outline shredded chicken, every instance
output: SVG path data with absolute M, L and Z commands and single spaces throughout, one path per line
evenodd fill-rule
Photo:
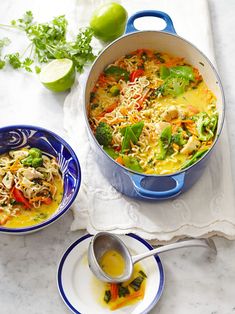
M 2 181 L 2 182 L 8 191 L 9 190 L 12 188 L 14 181 L 14 177 L 10 171 L 7 171 L 7 172 L 4 177 Z
M 181 150 L 181 153 L 188 155 L 192 153 L 193 151 L 197 150 L 200 146 L 201 145 L 199 140 L 194 136 L 191 136 L 188 141 Z
M 10 157 L 12 157 L 14 159 L 18 159 L 20 160 L 28 156 L 28 152 L 24 150 L 18 150 L 16 151 L 10 151 L 9 153 Z
M 21 171 L 21 173 L 23 176 L 24 177 L 29 180 L 38 179 L 38 178 L 42 179 L 43 178 L 43 174 L 36 170 L 35 169 L 35 168 L 30 167 L 28 168 L 22 170 L 24 171 Z
M 162 115 L 163 120 L 168 122 L 174 119 L 178 118 L 179 114 L 179 112 L 177 108 L 175 107 L 177 106 L 172 105 L 174 106 L 170 106 Z

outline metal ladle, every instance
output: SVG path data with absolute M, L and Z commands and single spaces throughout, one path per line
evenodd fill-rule
M 162 246 L 157 248 L 138 255 L 132 256 L 131 255 L 128 249 L 121 239 L 117 236 L 113 234 L 106 232 L 100 232 L 94 236 L 90 242 L 88 250 L 88 260 L 89 266 L 94 275 L 100 280 L 106 282 L 115 283 L 124 282 L 130 279 L 133 271 L 133 265 L 141 260 L 154 255 L 164 252 L 176 249 L 187 247 L 202 247 L 211 249 L 215 253 L 217 253 L 216 247 L 212 239 L 198 239 L 188 240 Z M 118 252 L 123 257 L 125 266 L 124 271 L 120 276 L 113 277 L 106 273 L 100 266 L 99 262 L 104 253 L 110 250 L 114 250 Z

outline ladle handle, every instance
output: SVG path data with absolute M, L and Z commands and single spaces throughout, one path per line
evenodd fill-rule
M 135 256 L 132 256 L 132 260 L 133 264 L 134 264 L 145 258 L 164 252 L 176 249 L 187 247 L 203 247 L 212 249 L 216 254 L 217 252 L 216 247 L 212 239 L 194 239 L 192 240 L 188 240 L 162 246 L 160 247 Z

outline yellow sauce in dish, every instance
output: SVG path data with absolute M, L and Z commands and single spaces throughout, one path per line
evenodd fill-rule
M 133 273 L 131 277 L 127 282 L 121 283 L 121 286 L 125 289 L 126 287 L 129 291 L 129 293 L 124 296 L 117 296 L 116 299 L 112 299 L 107 303 L 105 300 L 104 296 L 106 292 L 107 291 L 112 290 L 111 285 L 108 283 L 103 283 L 104 286 L 102 296 L 102 301 L 101 301 L 104 307 L 108 308 L 112 311 L 120 309 L 135 304 L 143 299 L 145 295 L 146 286 L 147 282 L 147 277 L 144 277 L 140 287 L 137 291 L 134 290 L 131 285 L 136 278 L 143 276 L 140 274 L 145 274 L 145 272 L 143 268 L 140 263 L 136 263 L 134 267 Z M 118 286 L 118 290 L 120 286 L 120 284 L 119 283 Z
M 96 295 L 98 302 L 106 309 L 113 311 L 129 306 L 131 306 L 139 302 L 144 299 L 145 295 L 146 287 L 148 281 L 147 274 L 141 262 L 139 262 L 133 266 L 133 272 L 131 277 L 128 281 L 116 284 L 107 283 L 99 280 L 94 276 L 92 276 L 92 286 L 94 295 Z M 120 276 L 124 271 L 125 265 L 124 260 L 120 253 L 115 250 L 108 250 L 100 259 L 99 263 L 103 270 L 108 274 L 112 276 Z M 88 264 L 87 255 L 84 259 L 84 262 Z

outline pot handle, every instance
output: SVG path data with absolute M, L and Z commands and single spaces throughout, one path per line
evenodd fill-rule
M 157 17 L 163 19 L 166 23 L 166 27 L 161 31 L 173 33 L 177 34 L 176 33 L 172 20 L 169 15 L 164 12 L 160 11 L 152 10 L 145 10 L 137 12 L 131 16 L 128 20 L 125 33 L 129 33 L 133 32 L 138 31 L 134 26 L 134 22 L 136 18 L 137 19 L 141 17 L 150 16 Z
M 165 199 L 176 196 L 177 195 L 181 192 L 184 185 L 185 173 L 185 172 L 170 177 L 175 181 L 176 185 L 171 189 L 164 191 L 157 191 L 149 190 L 142 186 L 141 184 L 142 180 L 146 178 L 147 177 L 137 174 L 132 174 L 130 177 L 134 186 L 134 188 L 137 194 L 144 198 L 158 200 Z

